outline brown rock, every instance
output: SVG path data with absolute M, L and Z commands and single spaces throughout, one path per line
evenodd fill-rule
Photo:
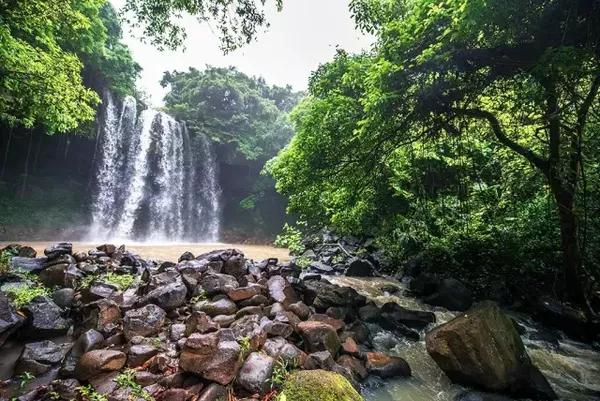
M 182 370 L 196 374 L 207 380 L 213 381 L 223 385 L 229 384 L 235 377 L 240 366 L 240 354 L 241 350 L 237 341 L 220 340 L 218 333 L 202 334 L 195 333 L 188 338 L 185 344 L 179 360 L 179 365 Z
M 388 378 L 400 376 L 405 377 L 411 376 L 411 370 L 407 362 L 403 358 L 392 356 L 377 352 L 370 352 L 366 354 L 366 367 L 369 372 L 370 373 L 383 378 Z
M 338 354 L 341 344 L 336 331 L 332 326 L 322 322 L 314 321 L 305 321 L 307 322 L 302 322 L 297 325 L 297 329 L 299 333 L 303 338 L 305 342 L 306 349 L 308 352 L 329 351 L 333 357 Z
M 107 373 L 120 370 L 125 365 L 127 358 L 123 352 L 112 350 L 94 350 L 86 353 L 79 360 L 75 371 L 76 377 L 79 380 L 86 381 L 93 377 L 97 376 L 103 373 Z

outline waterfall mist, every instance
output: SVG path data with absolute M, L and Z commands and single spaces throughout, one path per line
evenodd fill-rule
M 219 240 L 220 212 L 219 202 L 220 192 L 217 177 L 217 165 L 210 141 L 203 135 L 191 138 L 185 125 L 165 113 L 150 109 L 142 111 L 138 117 L 136 100 L 131 97 L 125 98 L 121 105 L 116 103 L 111 94 L 106 94 L 98 148 L 99 155 L 95 167 L 95 181 L 92 210 L 92 223 L 89 232 L 90 240 L 125 240 L 162 242 L 166 241 L 215 242 Z

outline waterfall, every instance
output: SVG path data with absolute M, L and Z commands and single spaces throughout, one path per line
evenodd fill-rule
M 119 106 L 107 92 L 101 124 L 100 155 L 96 167 L 95 185 L 92 208 L 92 223 L 89 232 L 90 240 L 176 241 L 193 241 L 216 242 L 219 236 L 220 210 L 217 165 L 211 143 L 205 135 L 190 136 L 186 126 L 165 113 L 149 109 L 137 114 L 137 104 L 134 98 L 128 96 Z

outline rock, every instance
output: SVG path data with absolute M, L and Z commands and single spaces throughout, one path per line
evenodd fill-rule
M 281 337 L 276 337 L 274 338 L 270 338 L 266 340 L 263 347 L 263 351 L 276 360 L 281 360 L 289 366 L 292 367 L 302 366 L 307 355 L 297 347 Z
M 86 305 L 81 309 L 81 326 L 85 328 L 97 330 L 107 337 L 116 333 L 121 328 L 122 322 L 120 307 L 114 301 L 106 299 L 102 299 Z
M 46 258 L 39 258 L 19 257 L 15 256 L 10 259 L 10 270 L 17 272 L 32 273 L 36 274 L 41 272 L 45 268 Z
M 395 303 L 387 303 L 382 306 L 381 310 L 383 319 L 391 319 L 408 327 L 421 330 L 430 324 L 436 321 L 434 313 L 430 312 L 410 310 L 403 307 Z
M 118 287 L 115 285 L 101 282 L 97 281 L 93 281 L 87 290 L 83 291 L 82 295 L 85 302 L 91 302 L 96 301 L 102 299 L 109 299 L 117 301 L 121 301 L 122 294 Z
M 49 371 L 52 366 L 60 363 L 68 352 L 72 344 L 58 345 L 51 341 L 46 340 L 42 341 L 26 344 L 16 364 L 14 374 L 19 375 L 28 372 L 36 376 L 41 375 Z
M 403 358 L 392 356 L 377 352 L 370 352 L 366 354 L 366 368 L 368 372 L 382 378 L 401 377 L 406 377 L 411 376 L 411 370 L 407 362 Z
M 239 304 L 241 307 L 252 306 L 264 306 L 269 304 L 269 301 L 267 297 L 261 294 L 257 294 L 259 295 L 255 295 L 250 298 L 240 302 Z
M 69 321 L 62 317 L 63 310 L 55 304 L 48 296 L 37 297 L 24 308 L 27 318 L 24 325 L 20 328 L 20 336 L 30 339 L 44 339 L 51 338 L 63 335 L 68 331 L 70 325 Z
M 222 293 L 226 293 L 227 290 L 231 288 L 235 288 L 239 287 L 239 283 L 235 277 L 230 275 L 215 273 L 210 273 L 203 276 L 199 282 L 199 284 L 207 295 L 211 296 Z
M 220 315 L 233 315 L 237 312 L 237 308 L 236 304 L 227 298 L 222 298 L 212 302 L 204 301 L 196 304 L 194 308 L 199 311 L 203 312 L 212 317 Z
M 138 309 L 127 311 L 123 320 L 123 331 L 126 338 L 130 339 L 137 336 L 149 337 L 159 333 L 166 319 L 166 312 L 156 305 L 150 304 Z
M 202 334 L 194 333 L 186 341 L 179 360 L 179 365 L 182 370 L 196 374 L 205 379 L 216 382 L 222 385 L 227 385 L 236 377 L 240 364 L 240 356 L 241 348 L 237 341 L 223 340 L 220 339 L 218 333 Z
M 86 381 L 103 373 L 105 373 L 117 371 L 123 368 L 127 359 L 126 355 L 122 352 L 114 350 L 94 350 L 86 353 L 81 357 L 77 365 L 75 373 L 77 380 Z
M 304 340 L 307 352 L 315 352 L 328 350 L 332 356 L 336 356 L 341 346 L 339 338 L 335 329 L 328 324 L 316 321 L 306 321 L 298 324 L 297 328 L 299 333 Z
M 236 383 L 251 394 L 264 394 L 269 391 L 270 386 L 269 382 L 271 378 L 275 364 L 275 360 L 271 357 L 262 353 L 253 352 L 247 358 L 239 372 Z
M 309 321 L 319 321 L 327 324 L 331 326 L 337 331 L 338 331 L 342 330 L 345 326 L 345 324 L 343 320 L 337 319 L 332 318 L 327 315 L 323 314 L 313 314 L 309 319 Z
M 365 401 L 353 387 L 347 379 L 340 374 L 323 370 L 306 370 L 304 371 L 295 371 L 291 373 L 285 383 L 281 392 L 281 399 L 287 401 Z
M 194 311 L 186 320 L 185 327 L 185 336 L 189 336 L 194 333 L 199 333 L 203 334 L 212 332 L 216 331 L 220 328 L 218 323 L 214 322 L 206 313 L 198 311 Z
M 339 365 L 344 367 L 350 371 L 355 381 L 359 382 L 367 378 L 368 372 L 364 366 L 362 361 L 352 356 L 348 355 L 342 355 L 336 361 Z
M 449 278 L 442 280 L 434 293 L 424 298 L 424 302 L 431 305 L 441 306 L 451 310 L 464 311 L 468 309 L 473 304 L 473 296 L 471 291 L 466 286 L 456 279 Z
M 319 272 L 319 273 L 328 274 L 332 273 L 335 269 L 333 267 L 320 261 L 315 261 L 310 263 L 309 268 L 312 270 Z
M 584 312 L 547 296 L 542 296 L 535 305 L 536 312 L 536 316 L 545 323 L 553 327 L 560 329 L 568 335 L 583 340 L 590 340 L 593 336 L 594 331 L 588 321 Z
M 348 267 L 345 273 L 346 276 L 353 277 L 373 277 L 375 269 L 371 262 L 365 259 L 351 258 L 348 262 Z
M 235 302 L 243 301 L 258 295 L 262 292 L 262 286 L 256 284 L 252 284 L 245 287 L 232 288 L 227 290 L 227 294 L 230 299 Z
M 0 347 L 4 344 L 9 337 L 22 325 L 25 320 L 22 316 L 16 313 L 16 311 L 8 297 L 2 292 L 0 292 Z
M 290 336 L 294 331 L 293 327 L 289 324 L 278 321 L 271 321 L 267 318 L 263 318 L 266 320 L 260 323 L 267 335 L 271 337 L 281 337 L 286 338 Z
M 409 285 L 409 288 L 412 294 L 416 296 L 423 297 L 428 296 L 434 293 L 437 289 L 440 284 L 440 279 L 435 276 L 427 274 L 420 274 L 416 277 L 412 278 Z
M 315 352 L 308 355 L 302 367 L 307 370 L 323 369 L 331 371 L 335 364 L 335 362 L 330 352 L 328 351 L 322 351 L 318 352 Z
M 191 261 L 195 259 L 194 255 L 191 253 L 192 252 L 186 251 L 179 257 L 178 262 L 180 263 L 183 261 Z
M 305 286 L 304 297 L 304 302 L 308 305 L 313 305 L 316 309 L 325 310 L 332 306 L 345 306 L 358 308 L 366 305 L 366 297 L 360 295 L 355 289 L 348 287 L 341 287 L 322 280 L 318 281 L 314 280 L 304 281 Z
M 218 315 L 213 318 L 213 321 L 218 324 L 219 324 L 220 327 L 225 328 L 230 327 L 230 326 L 235 320 L 235 316 L 225 315 Z
M 138 344 L 130 347 L 128 354 L 128 366 L 134 368 L 142 365 L 152 357 L 159 353 L 159 349 L 151 345 L 143 344 Z
M 544 399 L 556 399 L 555 394 L 546 380 L 532 364 L 513 322 L 500 309 L 496 304 L 485 302 L 465 313 L 429 332 L 426 337 L 426 347 L 429 354 L 450 379 L 458 383 L 478 387 L 489 391 L 510 394 L 523 398 Z
M 307 305 L 302 302 L 297 302 L 290 305 L 289 304 L 288 310 L 292 312 L 296 315 L 301 319 L 304 320 L 308 319 L 311 313 L 310 309 Z
M 71 288 L 63 288 L 57 290 L 52 293 L 52 298 L 55 303 L 60 307 L 64 309 L 70 308 L 72 306 L 75 295 L 75 290 Z
M 360 350 L 355 340 L 351 337 L 347 337 L 342 344 L 342 350 L 345 354 L 354 355 L 359 355 L 357 354 L 361 351 Z
M 76 365 L 82 355 L 89 351 L 100 348 L 100 347 L 104 341 L 103 335 L 99 332 L 95 330 L 88 330 L 81 334 L 74 344 L 69 353 L 63 362 L 60 371 L 60 375 L 63 377 L 74 377 L 75 373 Z
M 44 254 L 50 259 L 58 257 L 62 255 L 72 255 L 72 244 L 70 243 L 65 242 L 61 243 L 53 244 L 44 250 Z
M 290 306 L 290 305 L 299 301 L 297 294 L 289 283 L 284 277 L 280 276 L 274 276 L 269 279 L 268 284 L 267 283 L 270 297 L 276 302 L 280 303 L 286 308 Z
M 200 395 L 196 401 L 227 401 L 227 396 L 228 392 L 226 387 L 219 385 L 215 383 L 211 383 Z
M 98 246 L 96 249 L 101 252 L 105 253 L 107 256 L 111 257 L 117 251 L 117 247 L 115 245 L 111 244 L 105 244 Z
M 358 309 L 359 318 L 363 321 L 366 322 L 376 322 L 380 320 L 382 311 L 374 303 L 370 302 L 370 303 Z
M 82 385 L 75 379 L 64 379 L 62 380 L 55 380 L 52 384 L 52 393 L 57 395 L 59 400 L 75 400 L 79 394 L 79 389 Z
M 501 395 L 490 393 L 486 393 L 475 391 L 464 391 L 457 395 L 452 401 L 513 401 L 512 399 Z
M 148 293 L 144 298 L 143 303 L 156 304 L 166 311 L 170 311 L 179 307 L 186 303 L 187 288 L 182 281 L 179 280 L 156 288 Z
M 263 313 L 262 307 L 258 306 L 250 306 L 239 309 L 235 316 L 236 320 L 240 319 L 246 316 L 253 315 L 262 315 Z

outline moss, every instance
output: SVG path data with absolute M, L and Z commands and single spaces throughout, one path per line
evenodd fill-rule
M 322 370 L 311 370 L 309 371 L 296 371 L 290 374 L 284 385 L 283 389 L 279 397 L 278 401 L 364 401 L 363 397 L 354 389 L 347 379 L 339 374 Z

